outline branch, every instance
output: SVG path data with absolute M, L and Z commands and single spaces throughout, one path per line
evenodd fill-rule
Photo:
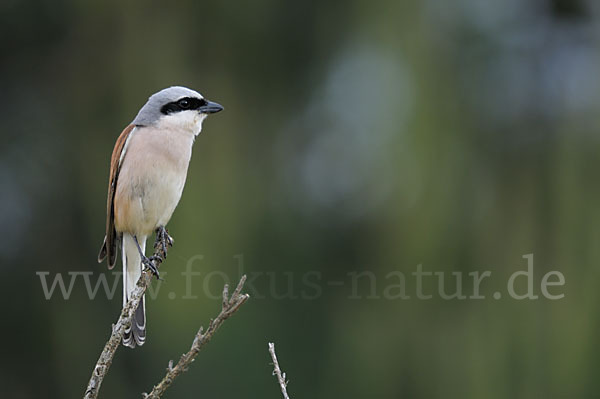
M 273 375 L 276 375 L 283 395 L 284 399 L 290 399 L 287 393 L 286 386 L 287 388 L 286 376 L 285 372 L 282 372 L 279 366 L 275 351 L 274 343 L 268 343 L 269 351 L 270 352 L 274 367 Z
M 228 318 L 236 312 L 240 307 L 249 298 L 249 294 L 240 294 L 246 279 L 245 274 L 241 279 L 233 293 L 230 299 L 229 294 L 228 285 L 224 285 L 222 305 L 222 310 L 215 319 L 210 321 L 207 329 L 204 333 L 201 326 L 195 337 L 190 349 L 187 353 L 183 354 L 177 364 L 173 368 L 173 362 L 170 361 L 165 375 L 158 385 L 154 386 L 150 394 L 143 394 L 145 399 L 158 399 L 172 383 L 175 378 L 186 371 L 204 345 L 209 342 L 216 331 L 224 322 Z
M 101 385 L 112 363 L 113 358 L 116 351 L 119 347 L 126 329 L 130 326 L 134 314 L 152 278 L 152 273 L 147 267 L 143 272 L 138 281 L 130 299 L 124 307 L 116 324 L 112 325 L 112 333 L 103 350 L 94 368 L 86 390 L 84 395 L 84 399 L 96 399 L 98 395 Z M 149 259 L 157 270 L 167 254 L 167 245 L 155 245 L 156 250 L 153 257 Z

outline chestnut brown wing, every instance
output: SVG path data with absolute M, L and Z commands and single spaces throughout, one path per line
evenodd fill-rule
M 110 167 L 110 173 L 108 189 L 107 205 L 106 234 L 100 251 L 98 257 L 98 263 L 102 262 L 104 258 L 108 258 L 108 268 L 111 269 L 114 267 L 117 258 L 119 238 L 114 226 L 114 200 L 122 158 L 122 154 L 126 150 L 125 145 L 130 134 L 135 126 L 129 124 L 122 132 L 117 139 L 112 153 Z

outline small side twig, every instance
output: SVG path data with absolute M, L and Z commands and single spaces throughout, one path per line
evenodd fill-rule
M 221 312 L 216 318 L 210 321 L 207 330 L 203 332 L 203 326 L 199 329 L 188 352 L 182 355 L 178 362 L 174 367 L 172 361 L 169 362 L 166 375 L 163 378 L 152 390 L 149 394 L 144 394 L 144 399 L 155 399 L 160 398 L 165 391 L 172 383 L 175 378 L 186 371 L 204 345 L 210 341 L 213 335 L 219 327 L 247 301 L 250 295 L 241 293 L 244 284 L 247 276 L 243 275 L 238 284 L 231 297 L 229 297 L 229 290 L 228 285 L 224 286 Z
M 97 399 L 101 385 L 111 365 L 116 351 L 119 347 L 126 329 L 131 325 L 132 319 L 135 312 L 152 278 L 152 272 L 147 267 L 141 275 L 129 300 L 123 308 L 117 323 L 113 325 L 111 335 L 104 347 L 94 368 L 84 395 L 84 399 Z M 167 247 L 159 245 L 156 249 L 151 261 L 157 270 L 167 255 Z
M 284 399 L 290 399 L 288 395 L 286 390 L 287 386 L 286 376 L 285 372 L 282 372 L 279 366 L 275 351 L 274 343 L 268 343 L 269 351 L 273 362 L 274 368 L 273 374 L 277 377 Z

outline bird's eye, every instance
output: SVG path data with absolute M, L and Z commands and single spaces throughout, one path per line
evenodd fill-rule
M 182 99 L 178 101 L 178 105 L 183 109 L 188 109 L 190 106 L 190 101 L 186 99 Z

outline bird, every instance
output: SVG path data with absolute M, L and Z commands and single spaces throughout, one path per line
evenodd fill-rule
M 158 278 L 158 271 L 145 255 L 146 238 L 156 231 L 157 242 L 172 243 L 166 227 L 181 197 L 185 183 L 194 140 L 201 131 L 203 122 L 208 115 L 222 111 L 224 106 L 206 99 L 198 92 L 182 86 L 171 86 L 151 95 L 132 121 L 117 138 L 111 157 L 107 201 L 106 233 L 98 257 L 99 264 L 106 259 L 110 270 L 116 265 L 118 251 L 122 251 L 123 277 L 123 308 L 127 303 L 146 264 Z M 143 345 L 146 340 L 145 298 L 142 298 L 132 320 L 131 326 L 126 329 L 123 338 L 123 345 L 133 348 Z

